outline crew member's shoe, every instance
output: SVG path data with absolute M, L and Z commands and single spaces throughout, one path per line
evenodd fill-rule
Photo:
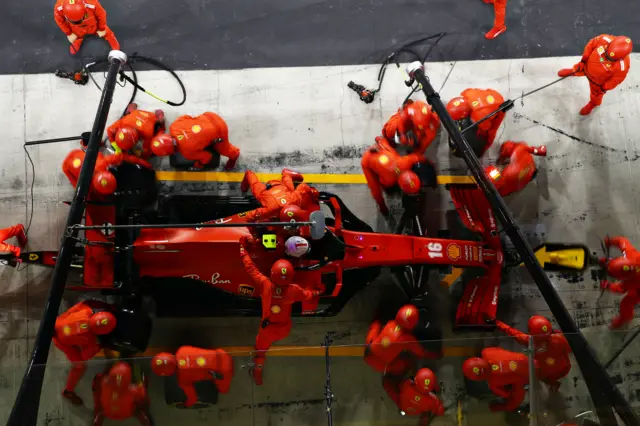
M 23 248 L 27 245 L 28 241 L 28 239 L 24 226 L 25 225 L 20 224 L 16 225 L 19 229 L 19 231 L 16 236 L 17 239 L 20 247 Z
M 71 44 L 69 48 L 71 56 L 72 55 L 76 55 L 80 50 L 81 46 L 83 42 L 83 38 L 79 38 Z
M 580 115 L 585 116 L 590 114 L 596 107 L 597 106 L 591 103 L 590 101 L 588 104 L 583 107 L 580 111 Z
M 507 27 L 503 25 L 504 26 L 493 27 L 490 31 L 485 34 L 485 38 L 490 40 L 494 39 L 507 30 Z
M 65 389 L 62 394 L 63 397 L 68 400 L 71 404 L 76 406 L 83 405 L 83 401 L 75 392 L 71 391 Z
M 575 71 L 571 68 L 565 68 L 567 69 L 562 69 L 556 74 L 560 77 L 567 77 L 573 74 L 574 72 Z

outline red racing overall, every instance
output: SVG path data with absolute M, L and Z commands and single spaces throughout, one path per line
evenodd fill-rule
M 79 303 L 73 306 L 67 311 L 58 316 L 55 323 L 55 331 L 53 342 L 57 348 L 63 352 L 72 364 L 64 390 L 63 395 L 76 405 L 82 404 L 82 400 L 75 393 L 75 387 L 86 371 L 86 361 L 91 360 L 102 349 L 97 336 L 110 333 L 115 326 L 115 317 L 109 312 L 111 306 L 103 302 L 88 300 Z
M 506 28 L 505 21 L 507 0 L 483 0 L 485 3 L 494 5 L 494 22 L 493 26 L 491 30 L 485 34 L 485 38 L 490 39 L 494 39 L 501 34 L 506 31 L 507 27 Z
M 502 196 L 506 196 L 521 190 L 535 177 L 537 170 L 533 155 L 546 156 L 546 146 L 534 147 L 529 146 L 522 142 L 517 143 L 510 141 L 506 141 L 501 147 L 498 162 L 500 164 L 508 161 L 508 165 L 500 172 L 493 166 L 486 167 L 485 171 L 492 180 L 497 189 Z
M 189 346 L 184 346 L 179 348 L 175 355 L 177 362 L 177 376 L 178 384 L 184 392 L 187 398 L 185 403 L 185 407 L 190 407 L 194 405 L 198 399 L 194 383 L 201 381 L 212 381 L 216 384 L 217 388 L 220 393 L 228 393 L 234 373 L 232 356 L 220 349 L 214 350 L 210 350 Z
M 426 351 L 412 333 L 419 320 L 419 311 L 414 305 L 406 305 L 398 311 L 395 319 L 390 321 L 383 327 L 379 321 L 374 321 L 369 328 L 366 338 L 365 362 L 376 371 L 387 375 L 404 375 L 414 364 L 412 357 L 404 356 L 410 354 L 419 358 L 437 359 L 438 355 Z
M 21 248 L 24 248 L 27 244 L 28 241 L 24 226 L 22 224 L 18 224 L 7 228 L 0 229 L 0 252 L 9 252 L 13 254 L 16 258 L 20 256 L 21 252 Z M 4 242 L 12 237 L 16 237 L 19 245 L 18 247 Z
M 608 34 L 602 34 L 590 40 L 584 49 L 581 61 L 571 68 L 558 71 L 559 77 L 576 76 L 586 76 L 589 82 L 590 90 L 590 102 L 581 109 L 580 115 L 589 115 L 595 107 L 601 105 L 604 95 L 607 91 L 612 90 L 625 80 L 630 68 L 630 59 L 629 54 L 632 50 L 632 44 L 631 39 L 623 36 L 615 37 Z
M 255 348 L 257 353 L 254 359 L 255 367 L 253 371 L 253 378 L 257 385 L 262 385 L 262 374 L 267 349 L 275 342 L 285 338 L 289 335 L 292 325 L 291 317 L 292 303 L 310 301 L 320 296 L 324 292 L 319 290 L 313 291 L 304 289 L 295 284 L 277 285 L 259 271 L 252 260 L 249 254 L 245 252 L 244 247 L 241 246 L 240 256 L 245 269 L 250 276 L 261 297 L 262 309 L 262 322 L 256 340 Z M 292 270 L 284 273 L 293 274 L 293 267 L 289 266 Z
M 364 153 L 361 161 L 361 165 L 372 196 L 376 203 L 381 214 L 385 216 L 389 216 L 389 210 L 384 199 L 383 190 L 388 191 L 398 186 L 401 174 L 413 174 L 412 170 L 414 166 L 420 163 L 427 163 L 428 161 L 424 156 L 416 153 L 412 153 L 404 156 L 400 156 L 395 149 L 393 149 L 385 138 L 381 137 L 376 137 L 376 144 L 372 146 Z
M 118 144 L 118 140 L 124 136 L 120 131 L 125 128 L 134 129 L 137 136 L 142 143 L 140 151 L 134 153 L 139 157 L 147 159 L 152 155 L 151 148 L 150 149 L 152 140 L 157 133 L 165 131 L 164 120 L 164 113 L 161 109 L 154 112 L 150 112 L 137 109 L 137 104 L 130 104 L 127 109 L 128 113 L 123 117 L 112 124 L 107 129 L 107 135 L 112 144 Z M 133 147 L 135 152 L 137 147 Z
M 560 384 L 559 380 L 565 377 L 571 371 L 571 363 L 569 355 L 572 351 L 564 335 L 560 332 L 552 330 L 549 326 L 548 334 L 534 334 L 530 327 L 530 331 L 534 336 L 535 359 L 538 368 L 536 374 L 539 379 L 547 384 L 552 391 L 558 391 Z M 498 329 L 508 335 L 514 337 L 519 344 L 526 347 L 529 346 L 530 335 L 522 332 L 498 320 L 496 323 Z
M 500 93 L 492 89 L 476 89 L 470 88 L 462 92 L 461 96 L 467 101 L 471 109 L 470 119 L 475 123 L 489 114 L 497 110 L 504 101 L 504 99 Z M 487 145 L 485 145 L 484 152 L 488 150 L 494 142 L 499 128 L 505 116 L 505 112 L 500 112 L 491 118 L 483 122 L 478 126 L 476 131 L 478 137 L 487 141 Z
M 608 275 L 619 281 L 611 282 L 604 280 L 601 283 L 601 289 L 620 294 L 626 294 L 620 302 L 620 314 L 612 320 L 611 329 L 617 329 L 627 324 L 634 318 L 634 309 L 636 304 L 640 303 L 640 254 L 634 247 L 627 238 L 621 237 L 605 237 L 604 244 L 608 247 L 616 247 L 622 252 L 622 256 L 611 259 L 600 259 L 601 264 L 605 267 Z
M 497 346 L 483 349 L 480 358 L 469 358 L 463 365 L 463 373 L 468 379 L 476 381 L 486 380 L 491 391 L 499 397 L 506 400 L 502 403 L 490 403 L 490 411 L 515 411 L 522 403 L 526 394 L 525 386 L 529 384 L 529 369 L 527 356 L 521 353 L 511 352 Z
M 109 168 L 119 166 L 122 162 L 126 162 L 139 165 L 152 170 L 152 165 L 143 159 L 131 154 L 121 152 L 116 154 L 106 155 L 99 153 L 96 163 L 91 187 L 90 188 L 90 198 L 100 197 L 105 192 L 99 188 L 100 180 L 97 179 L 101 172 L 114 182 L 112 184 L 117 185 L 114 175 L 110 173 Z M 81 149 L 73 149 L 63 161 L 62 169 L 65 174 L 74 188 L 76 187 L 85 156 L 85 152 Z
M 142 383 L 135 384 L 131 382 L 131 367 L 125 362 L 118 362 L 111 368 L 107 374 L 98 374 L 94 379 L 93 385 L 94 413 L 93 426 L 102 426 L 105 419 L 118 420 L 125 420 L 135 416 L 143 426 L 153 426 L 148 410 L 149 403 L 146 380 Z
M 80 49 L 85 37 L 89 35 L 97 35 L 105 39 L 109 44 L 112 50 L 119 50 L 120 46 L 114 34 L 107 25 L 107 17 L 105 9 L 102 7 L 98 0 L 58 0 L 55 5 L 54 10 L 54 18 L 56 23 L 62 31 L 69 39 L 72 44 L 70 48 L 71 55 L 75 55 Z M 76 20 L 76 18 L 69 15 L 70 9 L 75 9 L 75 13 L 80 13 L 80 19 Z M 72 40 L 73 34 L 76 38 Z
M 431 415 L 440 416 L 444 415 L 444 407 L 441 401 L 432 391 L 439 390 L 436 377 L 431 370 L 424 368 L 419 370 L 414 379 L 403 379 L 399 381 L 394 377 L 385 376 L 383 379 L 383 386 L 388 395 L 398 407 L 403 415 L 412 416 L 420 416 L 420 426 L 428 426 L 431 420 Z M 430 377 L 424 381 L 423 377 Z
M 185 159 L 195 161 L 194 167 L 201 168 L 212 161 L 213 155 L 206 149 L 211 147 L 219 154 L 228 158 L 225 169 L 229 170 L 233 168 L 240 154 L 240 150 L 229 142 L 227 123 L 218 115 L 212 112 L 206 112 L 201 115 L 196 117 L 185 115 L 180 117 L 171 124 L 169 132 L 171 136 L 176 142 L 177 150 Z
M 382 131 L 382 136 L 388 141 L 394 141 L 403 145 L 413 148 L 412 152 L 423 156 L 427 149 L 434 140 L 440 127 L 440 121 L 438 115 L 432 111 L 431 107 L 422 101 L 409 101 L 395 113 L 385 124 Z M 418 145 L 414 147 L 414 140 L 408 135 L 410 131 L 418 141 Z
M 250 189 L 255 198 L 259 201 L 262 207 L 248 212 L 245 217 L 246 222 L 267 221 L 278 218 L 282 208 L 291 205 L 297 206 L 308 212 L 310 212 L 321 209 L 318 203 L 318 191 L 310 187 L 306 184 L 302 183 L 295 187 L 294 182 L 301 182 L 303 178 L 302 174 L 286 169 L 282 169 L 282 181 L 275 180 L 269 181 L 266 185 L 262 183 L 254 172 L 247 170 L 241 183 L 241 191 L 245 192 Z

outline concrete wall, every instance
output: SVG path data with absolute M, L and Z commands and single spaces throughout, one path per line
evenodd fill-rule
M 531 238 L 567 242 L 583 242 L 596 249 L 602 236 L 620 234 L 639 242 L 637 172 L 634 164 L 640 156 L 636 143 L 639 75 L 632 70 L 625 83 L 605 97 L 603 106 L 586 119 L 577 114 L 588 98 L 586 79 L 570 79 L 520 101 L 506 119 L 498 141 L 517 140 L 548 145 L 548 158 L 539 160 L 541 171 L 537 182 L 507 201 Z M 390 69 L 381 93 L 372 105 L 364 105 L 346 86 L 350 79 L 373 87 L 378 67 L 331 67 L 264 69 L 227 71 L 181 72 L 190 98 L 182 108 L 164 108 L 168 119 L 210 110 L 220 113 L 229 123 L 231 141 L 243 150 L 239 168 L 274 172 L 286 164 L 305 172 L 358 173 L 361 149 L 371 142 L 408 92 L 396 70 Z M 0 122 L 4 131 L 0 162 L 0 197 L 4 224 L 28 221 L 32 172 L 21 146 L 23 141 L 77 135 L 90 129 L 100 94 L 93 86 L 79 87 L 50 75 L 0 76 Z M 255 390 L 240 367 L 231 395 L 223 397 L 219 408 L 188 413 L 164 408 L 160 400 L 153 404 L 157 425 L 185 423 L 309 425 L 324 424 L 322 405 L 323 367 L 322 358 L 269 359 L 265 388 Z M 8 414 L 37 330 L 49 283 L 47 272 L 30 267 L 20 272 L 3 267 L 0 291 L 0 413 Z M 468 87 L 495 88 L 511 99 L 555 79 L 557 68 L 572 65 L 576 58 L 551 58 L 547 59 L 441 63 L 428 64 L 427 73 L 446 101 Z M 30 249 L 58 248 L 67 207 L 60 203 L 73 197 L 71 189 L 59 166 L 75 142 L 28 148 L 36 167 Z M 336 424 L 400 424 L 375 375 L 357 358 L 336 359 Z M 605 358 L 623 339 L 625 332 L 610 334 L 606 326 L 616 312 L 619 296 L 605 295 L 596 307 L 599 290 L 589 276 L 571 282 L 553 273 L 553 284 L 601 357 Z M 353 301 L 343 314 L 328 320 L 298 320 L 286 344 L 319 345 L 326 330 L 337 329 L 350 333 L 340 344 L 360 344 L 380 295 L 389 289 L 385 280 Z M 157 321 L 153 344 L 170 345 L 165 336 L 180 334 L 183 329 L 201 327 L 213 345 L 248 345 L 253 341 L 257 320 L 228 321 L 208 320 L 198 324 Z M 545 303 L 525 271 L 511 272 L 503 286 L 504 320 L 522 328 L 532 313 L 549 314 Z M 66 369 L 59 354 L 53 350 L 59 367 L 50 369 L 39 422 L 47 426 L 87 424 L 88 410 L 71 410 L 58 398 Z M 352 210 L 380 230 L 384 229 L 365 186 L 330 187 L 345 199 Z M 561 388 L 569 415 L 589 406 L 588 397 L 577 367 Z M 637 363 L 632 349 L 610 370 L 620 377 L 621 389 L 637 404 Z M 177 85 L 164 72 L 144 72 L 139 75 L 143 85 L 161 96 L 174 100 L 180 99 Z M 465 174 L 462 161 L 449 158 L 445 135 L 428 150 L 441 174 Z M 436 369 L 447 386 L 442 397 L 450 405 L 461 385 L 457 366 L 461 359 L 443 361 Z M 441 189 L 428 200 L 436 225 L 450 206 L 448 195 Z M 215 190 L 236 193 L 236 185 L 170 184 L 171 190 Z M 110 119 L 120 116 L 132 88 L 117 88 Z M 155 109 L 164 106 L 141 93 L 137 99 L 142 109 Z M 497 158 L 497 142 L 483 161 L 487 164 Z M 80 388 L 87 401 L 90 383 L 88 374 Z M 446 292 L 437 289 L 435 297 L 446 299 Z M 490 338 L 477 344 L 498 342 Z

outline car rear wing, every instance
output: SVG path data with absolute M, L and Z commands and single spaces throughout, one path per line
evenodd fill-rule
M 406 70 L 410 79 L 406 84 L 418 83 L 428 102 L 439 117 L 442 125 L 446 130 L 475 178 L 479 188 L 483 191 L 491 204 L 497 217 L 521 258 L 558 323 L 567 338 L 583 376 L 601 424 L 612 425 L 618 424 L 612 409 L 613 407 L 626 426 L 640 425 L 640 420 L 608 374 L 569 313 L 539 262 L 502 198 L 491 181 L 486 175 L 477 156 L 458 128 L 426 75 L 420 58 L 415 58 L 419 60 L 408 65 Z M 505 111 L 513 106 L 513 101 L 506 101 L 498 110 Z

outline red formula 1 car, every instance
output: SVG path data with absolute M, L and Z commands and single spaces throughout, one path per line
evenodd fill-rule
M 247 198 L 194 195 L 175 195 L 158 199 L 155 189 L 155 173 L 126 163 L 116 171 L 118 182 L 127 182 L 128 188 L 119 188 L 112 203 L 91 203 L 87 206 L 85 226 L 103 226 L 103 229 L 86 229 L 78 247 L 76 267 L 82 269 L 83 285 L 72 290 L 100 290 L 108 293 L 137 294 L 153 297 L 157 316 L 260 316 L 260 301 L 239 259 L 239 238 L 251 235 L 243 220 L 243 212 L 259 206 L 255 200 Z M 294 315 L 326 316 L 338 314 L 352 296 L 376 278 L 383 266 L 391 268 L 409 299 L 420 298 L 427 290 L 421 267 L 447 268 L 451 266 L 471 270 L 473 278 L 467 283 L 458 306 L 455 325 L 460 326 L 494 327 L 488 320 L 495 319 L 502 271 L 505 266 L 505 257 L 499 231 L 491 207 L 482 193 L 475 185 L 451 185 L 449 189 L 462 222 L 450 231 L 454 239 L 424 237 L 416 203 L 407 203 L 405 212 L 395 234 L 377 233 L 351 213 L 337 195 L 323 192 L 321 200 L 331 214 L 322 237 L 312 241 L 310 254 L 296 262 L 296 283 L 307 288 L 318 288 L 321 284 L 327 289 L 318 303 L 294 307 Z M 259 268 L 266 270 L 280 255 L 267 244 L 248 247 Z M 22 261 L 52 265 L 56 261 L 54 252 L 22 253 Z M 202 227 L 172 228 L 158 224 L 202 223 L 237 224 L 233 227 L 213 228 Z M 276 238 L 274 228 L 265 227 L 254 230 L 266 241 Z M 125 229 L 111 225 L 141 225 Z

